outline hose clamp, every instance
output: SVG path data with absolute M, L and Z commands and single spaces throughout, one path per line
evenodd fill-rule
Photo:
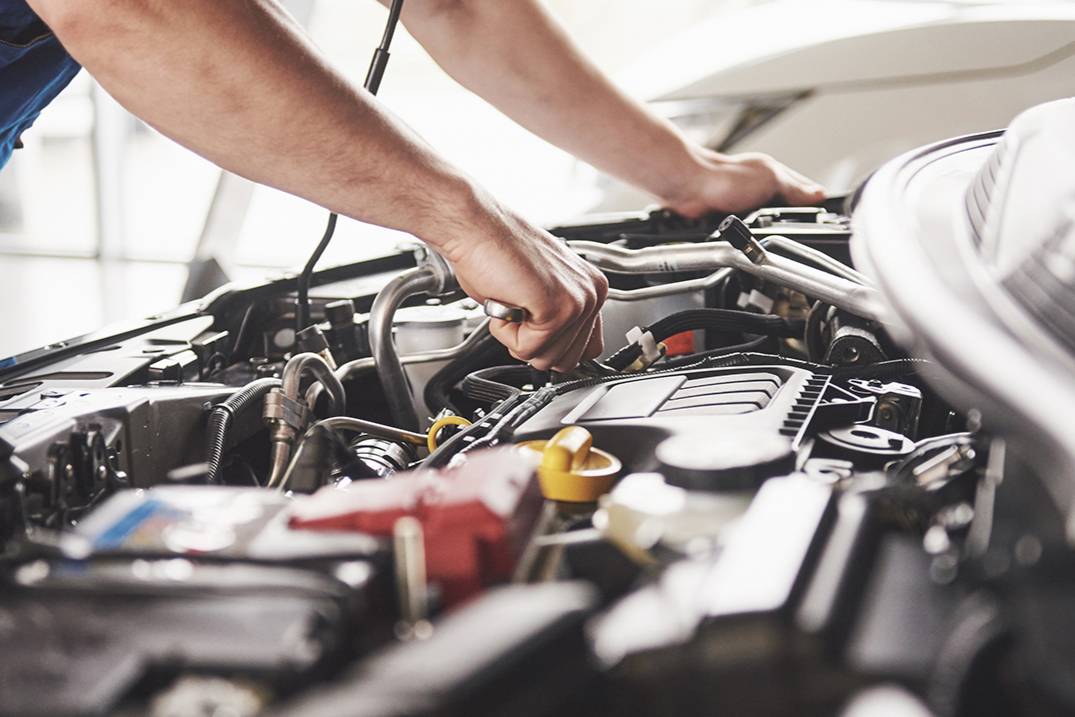
M 291 398 L 280 389 L 276 387 L 266 396 L 263 416 L 267 422 L 283 423 L 297 433 L 303 429 L 308 419 L 309 411 L 305 403 Z

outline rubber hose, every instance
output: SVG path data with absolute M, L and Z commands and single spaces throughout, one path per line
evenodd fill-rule
M 508 381 L 525 382 L 531 378 L 533 371 L 529 366 L 521 365 L 491 367 L 473 372 L 464 378 L 461 387 L 462 391 L 467 398 L 488 403 L 498 403 L 520 393 L 520 389 Z
M 505 347 L 492 336 L 486 328 L 484 335 L 473 348 L 452 360 L 434 374 L 427 384 L 423 395 L 426 404 L 434 415 L 447 408 L 457 412 L 451 401 L 450 394 L 452 388 L 476 371 L 492 366 L 496 366 L 512 360 Z
M 207 429 L 207 461 L 208 465 L 207 482 L 211 484 L 219 483 L 220 466 L 227 441 L 227 435 L 233 415 L 246 411 L 251 405 L 259 405 L 265 396 L 273 389 L 281 385 L 280 379 L 262 378 L 249 383 L 220 403 L 214 406 L 210 412 Z

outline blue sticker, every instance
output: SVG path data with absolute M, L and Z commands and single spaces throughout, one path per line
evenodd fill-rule
M 133 509 L 104 531 L 93 541 L 93 545 L 96 550 L 114 550 L 122 547 L 127 539 L 142 525 L 149 519 L 162 512 L 174 512 L 164 503 L 156 499 L 148 499 Z

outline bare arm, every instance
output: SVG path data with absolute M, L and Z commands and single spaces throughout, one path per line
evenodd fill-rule
M 693 145 L 672 125 L 620 91 L 583 56 L 537 0 L 408 0 L 403 13 L 403 22 L 443 68 L 457 80 L 528 129 L 599 168 L 649 192 L 685 213 L 696 214 L 710 208 L 733 211 L 756 206 L 778 193 L 796 204 L 821 199 L 821 187 L 763 155 L 725 156 Z
M 121 104 L 156 128 L 214 162 L 251 179 L 305 197 L 342 214 L 407 231 L 436 244 L 441 238 L 433 227 L 445 218 L 437 207 L 458 205 L 470 190 L 465 179 L 439 159 L 401 123 L 382 110 L 370 95 L 349 85 L 318 54 L 282 8 L 270 1 L 185 0 L 181 2 L 120 0 L 31 0 L 31 4 L 55 31 L 65 46 Z
M 435 247 L 452 262 L 462 283 L 475 298 L 491 297 L 524 306 L 533 318 L 523 326 L 497 326 L 496 335 L 517 355 L 541 367 L 569 367 L 600 350 L 600 340 L 593 341 L 597 311 L 604 298 L 605 278 L 537 228 L 510 212 L 437 155 L 400 122 L 384 111 L 368 93 L 349 84 L 321 58 L 288 14 L 273 0 L 28 0 L 68 49 L 122 105 L 167 135 L 230 171 L 303 197 L 350 217 L 410 232 Z

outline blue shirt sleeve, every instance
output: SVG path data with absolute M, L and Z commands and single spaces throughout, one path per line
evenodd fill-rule
M 0 0 L 0 169 L 8 161 L 19 137 L 38 117 L 42 109 L 60 93 L 79 72 L 80 66 L 66 51 L 55 36 L 22 0 Z

